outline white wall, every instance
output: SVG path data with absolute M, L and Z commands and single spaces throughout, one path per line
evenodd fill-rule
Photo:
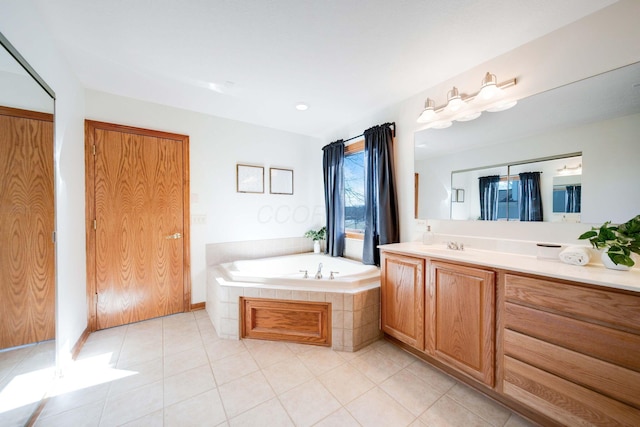
M 319 228 L 325 224 L 322 161 L 322 144 L 319 139 L 160 105 L 140 101 L 95 91 L 86 90 L 86 117 L 89 119 L 190 135 L 191 218 L 206 216 L 206 224 L 191 223 L 191 249 L 192 303 L 205 301 L 206 279 L 205 244 L 214 243 L 302 236 L 309 228 Z M 265 194 L 236 193 L 236 163 L 256 165 L 265 167 Z M 294 195 L 269 194 L 269 167 L 294 169 Z
M 414 221 L 414 132 L 421 130 L 416 120 L 423 108 L 425 98 L 443 99 L 450 88 L 455 85 L 462 90 L 476 89 L 483 75 L 488 71 L 504 78 L 517 77 L 519 83 L 508 90 L 517 98 L 522 98 L 606 71 L 640 61 L 640 27 L 637 23 L 637 18 L 640 14 L 640 2 L 633 0 L 621 0 L 611 6 L 469 70 L 462 70 L 460 74 L 397 104 L 361 119 L 351 125 L 326 135 L 326 141 L 354 135 L 375 124 L 393 121 L 397 123 L 396 159 L 402 242 L 420 239 L 424 223 Z M 540 227 L 529 227 L 518 224 L 499 224 L 487 228 L 474 222 L 473 226 L 478 228 L 478 232 L 496 236 L 502 232 L 495 227 L 505 228 L 503 235 L 535 241 L 535 235 L 541 235 Z M 551 235 L 557 235 L 557 226 L 565 226 L 574 232 L 569 224 L 550 225 L 545 223 L 540 225 L 554 231 Z M 455 221 L 456 226 L 452 226 L 450 231 L 465 228 L 459 221 Z M 442 221 L 437 221 L 438 226 L 444 226 Z
M 63 367 L 70 359 L 70 350 L 87 326 L 85 235 L 84 225 L 84 129 L 83 125 L 84 107 L 84 90 L 54 46 L 42 20 L 35 12 L 36 8 L 31 0 L 3 0 L 0 15 L 0 30 L 43 79 L 56 92 L 55 119 L 55 154 L 57 167 L 55 171 L 57 245 L 56 250 L 56 342 L 59 365 Z

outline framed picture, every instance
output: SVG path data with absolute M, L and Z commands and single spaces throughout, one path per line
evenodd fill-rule
M 237 192 L 246 193 L 264 193 L 264 168 L 260 166 L 256 166 L 237 164 Z
M 293 170 L 287 169 L 274 168 L 270 168 L 270 194 L 278 194 L 293 195 Z

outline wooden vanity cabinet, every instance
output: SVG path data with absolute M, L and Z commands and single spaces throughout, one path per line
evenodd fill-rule
M 391 253 L 382 252 L 381 261 L 381 322 L 383 332 L 414 348 L 422 351 L 424 347 L 424 289 L 425 283 L 424 279 L 425 263 L 424 259 Z
M 433 357 L 491 387 L 494 387 L 495 345 L 495 272 L 487 270 L 432 260 L 429 264 L 429 281 L 426 296 L 426 352 Z
M 487 270 L 444 262 L 386 252 L 383 252 L 381 267 L 381 316 L 383 332 L 491 387 L 495 381 L 495 273 Z M 424 271 L 429 273 L 426 281 Z
M 500 330 L 502 349 L 499 355 L 500 361 L 498 392 L 565 425 L 613 425 L 640 426 L 640 294 L 565 282 L 545 278 L 506 273 L 500 280 L 504 293 Z

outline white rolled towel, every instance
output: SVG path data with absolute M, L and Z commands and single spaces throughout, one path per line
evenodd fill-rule
M 590 259 L 589 248 L 582 246 L 569 246 L 560 252 L 559 257 L 561 261 L 567 264 L 583 266 L 589 263 Z

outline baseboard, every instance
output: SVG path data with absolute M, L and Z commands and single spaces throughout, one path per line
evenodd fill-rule
M 87 327 L 76 342 L 71 351 L 71 356 L 73 361 L 74 360 L 76 359 L 84 344 L 88 338 L 91 332 L 90 331 L 88 327 Z
M 191 304 L 191 308 L 190 306 L 191 311 L 198 310 L 206 309 L 205 308 L 205 302 L 201 302 L 197 303 Z

